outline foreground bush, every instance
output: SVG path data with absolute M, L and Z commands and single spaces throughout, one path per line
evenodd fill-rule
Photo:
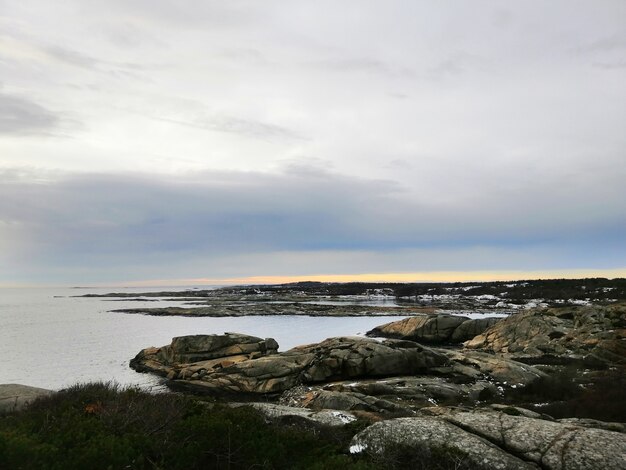
M 152 395 L 132 389 L 119 389 L 115 386 L 103 384 L 90 384 L 76 386 L 40 400 L 24 411 L 0 417 L 0 468 L 7 469 L 206 469 L 352 468 L 359 469 L 375 468 L 370 464 L 342 453 L 346 446 L 337 433 L 315 433 L 267 425 L 256 411 L 249 408 L 231 408 L 223 405 L 199 403 L 184 397 L 168 394 Z

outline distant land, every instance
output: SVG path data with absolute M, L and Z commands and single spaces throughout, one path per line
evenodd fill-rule
M 254 285 L 227 287 L 209 290 L 199 289 L 176 291 L 144 292 L 113 292 L 105 294 L 86 294 L 85 297 L 97 297 L 144 301 L 148 299 L 177 300 L 184 303 L 184 307 L 147 307 L 115 310 L 121 312 L 151 315 L 202 316 L 289 315 L 332 316 L 360 316 L 413 315 L 417 313 L 450 312 L 502 313 L 506 314 L 530 308 L 598 304 L 608 304 L 626 300 L 626 278 L 587 278 L 581 279 L 523 280 L 509 282 L 404 283 L 368 282 L 335 283 L 310 281 L 273 285 Z

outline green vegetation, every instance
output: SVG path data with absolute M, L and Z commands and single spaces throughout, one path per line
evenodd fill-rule
M 13 469 L 169 469 L 207 469 L 342 468 L 363 469 L 374 468 L 368 463 L 343 453 L 351 434 L 342 436 L 338 433 L 310 432 L 289 428 L 266 425 L 260 415 L 251 408 L 231 408 L 223 405 L 202 403 L 172 394 L 151 395 L 134 389 L 122 389 L 106 384 L 90 384 L 76 386 L 36 402 L 24 411 L 0 417 L 0 468 Z
M 154 469 L 346 469 L 365 470 L 379 468 L 383 462 L 386 468 L 456 468 L 457 460 L 445 455 L 434 462 L 431 455 L 417 455 L 415 450 L 403 449 L 388 456 L 375 455 L 352 456 L 347 453 L 350 438 L 367 424 L 359 421 L 340 429 L 277 425 L 267 425 L 261 415 L 250 407 L 231 408 L 223 404 L 202 402 L 183 396 L 171 394 L 152 395 L 135 389 L 122 389 L 110 384 L 78 385 L 37 401 L 25 410 L 0 417 L 0 469 L 7 469 Z M 405 463 L 414 461 L 416 466 L 407 467 Z

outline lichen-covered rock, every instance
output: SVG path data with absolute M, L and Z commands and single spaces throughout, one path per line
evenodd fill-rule
M 152 347 L 142 350 L 130 362 L 130 367 L 140 372 L 151 372 L 171 378 L 178 377 L 185 368 L 182 377 L 201 376 L 213 370 L 220 369 L 229 365 L 246 360 L 276 353 L 278 348 L 277 342 L 272 338 L 264 339 L 252 336 L 235 333 L 226 333 L 222 335 L 193 335 L 173 338 L 171 344 L 158 348 Z M 187 368 L 191 363 L 193 367 Z
M 367 411 L 381 413 L 390 412 L 414 414 L 411 410 L 391 401 L 356 392 L 348 391 L 339 391 L 319 390 L 310 390 L 299 398 L 298 406 L 316 410 L 333 409 L 351 411 Z
M 321 384 L 352 379 L 371 379 L 404 376 L 425 376 L 450 377 L 450 383 L 421 381 L 418 389 L 413 390 L 416 400 L 428 401 L 437 400 L 443 395 L 449 398 L 456 397 L 476 399 L 487 387 L 478 384 L 492 382 L 526 385 L 544 375 L 530 366 L 476 351 L 464 352 L 429 348 L 408 340 L 377 340 L 359 337 L 346 337 L 330 338 L 322 342 L 297 347 L 283 353 L 275 353 L 275 341 L 242 335 L 229 334 L 226 338 L 203 337 L 177 338 L 168 347 L 143 349 L 130 363 L 135 370 L 155 372 L 169 379 L 169 385 L 176 388 L 216 394 L 277 394 L 301 384 Z M 190 358 L 198 362 L 176 362 Z M 234 354 L 229 356 L 215 357 L 223 353 Z M 452 381 L 460 385 L 453 387 Z
M 525 386 L 546 375 L 545 373 L 532 366 L 500 356 L 476 351 L 447 350 L 445 353 L 450 361 L 450 374 L 466 375 L 469 378 L 476 377 L 477 373 L 479 377 L 488 377 L 497 382 L 503 385 L 514 386 Z
M 278 402 L 290 406 L 316 409 L 331 408 L 345 410 L 365 410 L 384 415 L 389 413 L 411 415 L 414 409 L 436 405 L 450 405 L 465 404 L 470 406 L 481 400 L 498 395 L 499 391 L 495 385 L 485 380 L 473 381 L 469 383 L 457 383 L 444 377 L 418 375 L 420 376 L 403 376 L 380 379 L 359 379 L 326 384 L 295 387 L 283 393 Z
M 444 364 L 448 360 L 443 354 L 408 341 L 389 340 L 381 342 L 372 339 L 353 337 L 331 338 L 320 343 L 297 347 L 279 354 L 275 353 L 277 345 L 273 339 L 263 340 L 259 338 L 231 333 L 223 336 L 209 335 L 175 338 L 170 346 L 143 349 L 130 363 L 135 370 L 155 372 L 177 382 L 178 387 L 208 392 L 247 393 L 279 393 L 301 383 L 315 383 L 357 377 L 375 377 L 411 374 Z
M 456 328 L 464 322 L 470 319 L 466 317 L 443 314 L 441 315 L 420 315 L 389 323 L 379 326 L 367 332 L 367 336 L 395 338 L 434 344 L 449 342 Z
M 444 417 L 445 420 L 460 427 L 466 431 L 484 438 L 504 449 L 511 454 L 551 470 L 592 470 L 596 469 L 615 470 L 626 468 L 626 435 L 616 432 L 579 426 L 569 423 L 565 423 L 495 412 L 487 412 L 479 410 L 468 412 L 454 412 Z
M 484 317 L 486 318 L 470 319 L 460 324 L 454 331 L 450 339 L 450 342 L 455 343 L 462 343 L 473 338 L 499 322 L 502 319 L 498 317 Z
M 355 436 L 352 442 L 353 448 L 381 453 L 388 447 L 399 444 L 429 449 L 451 448 L 458 452 L 475 468 L 540 468 L 550 470 L 616 470 L 626 468 L 626 435 L 608 430 L 578 426 L 572 423 L 566 423 L 486 409 L 480 409 L 469 411 L 450 408 L 433 408 L 428 410 L 431 416 L 390 420 L 374 424 Z
M 466 348 L 498 353 L 517 360 L 530 363 L 564 363 L 581 362 L 588 366 L 600 366 L 626 364 L 626 304 L 621 303 L 608 306 L 595 306 L 540 309 L 512 315 L 495 324 L 484 332 L 464 344 Z
M 457 426 L 437 417 L 416 417 L 414 418 L 398 418 L 375 423 L 353 437 L 350 448 L 351 452 L 356 453 L 365 452 L 377 455 L 383 455 L 394 451 L 399 448 L 410 449 L 418 455 L 436 456 L 440 458 L 447 455 L 458 458 L 466 464 L 466 468 L 509 470 L 538 469 L 535 464 L 527 462 L 504 451 L 486 439 L 465 431 Z
M 411 342 L 391 340 L 380 342 L 371 339 L 354 337 L 331 338 L 319 343 L 297 347 L 285 352 L 241 361 L 205 372 L 194 376 L 192 371 L 198 368 L 197 364 L 169 368 L 168 378 L 176 381 L 175 386 L 201 391 L 217 393 L 279 393 L 302 383 L 321 383 L 329 381 L 361 377 L 381 377 L 395 375 L 414 374 L 443 364 L 448 360 L 444 354 Z M 184 374 L 187 370 L 192 374 Z
M 358 419 L 351 413 L 343 410 L 326 409 L 318 411 L 269 403 L 264 403 L 252 402 L 254 403 L 236 404 L 230 406 L 249 406 L 259 411 L 268 421 L 283 424 L 295 424 L 302 428 L 302 424 L 309 425 L 314 427 L 321 426 L 340 427 L 355 421 Z
M 490 317 L 478 319 L 472 319 L 462 316 L 443 314 L 431 314 L 427 315 L 420 315 L 389 323 L 379 326 L 367 332 L 367 336 L 403 339 L 424 343 L 436 344 L 449 343 L 461 343 L 483 332 L 488 328 L 498 322 L 499 318 Z

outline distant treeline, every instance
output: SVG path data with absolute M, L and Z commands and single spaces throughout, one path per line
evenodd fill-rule
M 492 295 L 514 300 L 543 299 L 547 300 L 570 299 L 582 300 L 589 299 L 595 300 L 626 299 L 626 278 L 609 279 L 605 278 L 587 278 L 579 279 L 524 280 L 514 281 L 435 283 L 362 283 L 358 282 L 344 283 L 303 282 L 278 285 L 254 286 L 248 289 L 260 292 L 284 293 L 303 292 L 309 295 L 370 295 L 378 293 L 384 293 L 398 297 L 413 297 L 423 295 L 434 295 L 455 294 L 465 296 Z
M 83 297 L 118 297 L 122 298 L 147 297 L 199 298 L 229 295 L 253 295 L 266 294 L 290 296 L 300 294 L 311 296 L 324 296 L 385 295 L 408 299 L 421 296 L 454 295 L 462 297 L 490 295 L 512 302 L 524 302 L 531 299 L 543 299 L 547 302 L 561 300 L 580 300 L 603 301 L 626 300 L 626 278 L 586 278 L 584 279 L 567 279 L 500 281 L 491 282 L 419 283 L 364 282 L 332 283 L 308 281 L 276 285 L 258 285 L 226 287 L 214 290 L 193 290 L 132 293 L 87 294 Z

